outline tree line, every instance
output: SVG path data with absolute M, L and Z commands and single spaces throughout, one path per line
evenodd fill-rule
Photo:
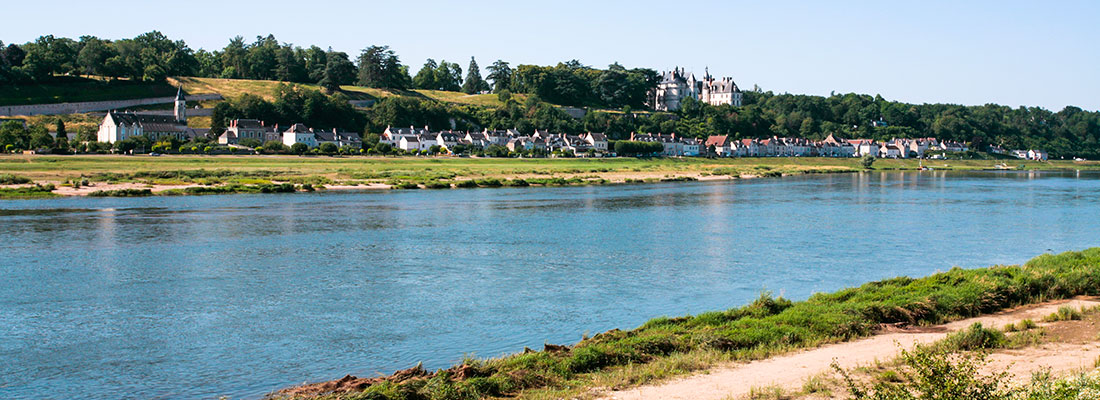
M 369 45 L 354 59 L 346 53 L 313 46 L 305 48 L 278 41 L 273 35 L 259 36 L 249 43 L 241 36 L 233 37 L 223 49 L 211 51 L 191 49 L 183 40 L 172 40 L 156 30 L 130 39 L 112 40 L 89 36 L 72 39 L 47 35 L 21 45 L 0 43 L 0 84 L 42 82 L 58 75 L 90 75 L 148 81 L 160 81 L 169 76 L 191 76 L 236 79 L 274 80 L 287 82 L 319 84 L 330 93 L 345 85 L 404 90 L 417 89 L 460 91 L 467 93 L 508 92 L 537 94 L 548 101 L 564 105 L 620 108 L 626 106 L 642 109 L 648 92 L 656 86 L 659 77 L 654 70 L 642 68 L 628 69 L 616 63 L 603 70 L 586 66 L 575 60 L 552 66 L 520 65 L 513 69 L 508 62 L 498 60 L 486 69 L 490 73 L 484 78 L 475 59 L 471 57 L 464 76 L 462 67 L 456 63 L 429 59 L 414 76 L 394 50 L 386 46 Z

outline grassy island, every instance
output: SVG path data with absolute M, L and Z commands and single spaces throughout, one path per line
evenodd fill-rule
M 453 188 L 519 186 L 548 186 L 754 178 L 817 173 L 866 172 L 859 159 L 774 157 L 770 158 L 542 158 L 530 159 L 508 158 L 434 157 L 224 156 L 178 155 L 161 157 L 102 155 L 58 156 L 0 155 L 0 173 L 13 178 L 6 185 L 54 184 L 59 195 L 135 195 L 134 190 L 150 189 L 151 194 L 198 194 L 252 192 L 248 190 L 215 189 L 227 185 L 245 186 L 291 184 L 309 184 L 315 188 L 372 189 Z M 1010 165 L 1017 170 L 1067 170 L 1100 169 L 1100 162 L 1051 161 L 1039 162 L 1019 160 Z M 937 170 L 975 170 L 995 168 L 1002 161 L 982 160 L 939 160 L 922 164 Z M 872 171 L 917 170 L 921 164 L 916 160 L 883 159 L 873 162 Z

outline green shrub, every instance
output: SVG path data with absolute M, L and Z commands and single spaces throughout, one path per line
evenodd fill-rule
M 93 197 L 133 197 L 152 196 L 153 194 L 150 189 L 136 189 L 130 188 L 128 189 L 106 190 L 99 190 L 89 193 L 88 196 Z
M 447 189 L 451 188 L 451 187 L 450 183 L 445 182 L 433 181 L 425 183 L 425 188 L 430 189 Z
M 6 185 L 25 184 L 33 182 L 28 178 L 11 174 L 0 174 L 0 185 Z
M 1028 330 L 1033 329 L 1037 327 L 1037 325 L 1033 320 L 1029 319 L 1025 319 L 1021 321 L 1020 320 L 1019 326 L 1021 330 Z
M 1051 322 L 1075 320 L 1079 320 L 1083 317 L 1079 310 L 1069 306 L 1062 306 L 1054 313 L 1043 318 L 1043 322 Z
M 474 188 L 478 187 L 478 184 L 473 180 L 463 180 L 461 181 L 457 181 L 454 185 L 455 187 L 460 188 Z

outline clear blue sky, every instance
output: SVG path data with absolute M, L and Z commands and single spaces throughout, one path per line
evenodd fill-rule
M 226 1 L 192 0 L 181 2 L 121 0 L 109 1 L 5 1 L 4 14 L 20 17 L 6 18 L 0 28 L 0 41 L 22 43 L 46 34 L 75 38 L 87 34 L 115 40 L 157 29 L 174 39 L 184 39 L 194 48 L 221 49 L 232 36 L 241 35 L 250 41 L 258 35 L 275 34 L 280 41 L 305 46 L 314 44 L 354 54 L 370 44 L 389 44 L 415 73 L 427 58 L 457 62 L 465 68 L 471 55 L 484 67 L 498 58 L 516 64 L 552 64 L 573 58 L 600 68 L 617 61 L 629 67 L 641 66 L 662 70 L 681 65 L 700 74 L 707 65 L 715 76 L 732 76 L 746 91 L 756 84 L 771 91 L 827 95 L 832 91 L 878 94 L 891 100 L 969 104 L 1035 105 L 1058 111 L 1068 104 L 1091 110 L 1100 110 L 1100 1 L 923 1 L 899 2 L 863 1 L 551 1 L 294 1 Z

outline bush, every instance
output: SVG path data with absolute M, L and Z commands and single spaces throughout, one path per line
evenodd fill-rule
M 874 162 L 875 162 L 875 158 L 872 154 L 867 154 L 862 157 L 860 161 L 861 165 L 864 169 L 871 169 Z
M 1043 318 L 1043 321 L 1047 322 L 1051 322 L 1075 320 L 1079 320 L 1083 317 L 1080 311 L 1069 306 L 1062 306 L 1054 313 Z
M 11 174 L 0 174 L 0 184 L 4 185 L 25 184 L 33 182 L 28 178 Z
M 1007 339 L 1003 332 L 996 330 L 983 327 L 981 323 L 975 323 L 965 330 L 951 334 L 937 345 L 944 351 L 967 351 L 985 349 L 995 349 L 1004 347 L 1007 343 Z
M 457 188 L 474 188 L 478 187 L 478 183 L 473 180 L 461 180 L 463 181 L 458 181 L 453 185 Z
M 153 194 L 150 189 L 118 189 L 116 190 L 101 190 L 93 191 L 87 195 L 91 197 L 135 197 L 152 196 Z

